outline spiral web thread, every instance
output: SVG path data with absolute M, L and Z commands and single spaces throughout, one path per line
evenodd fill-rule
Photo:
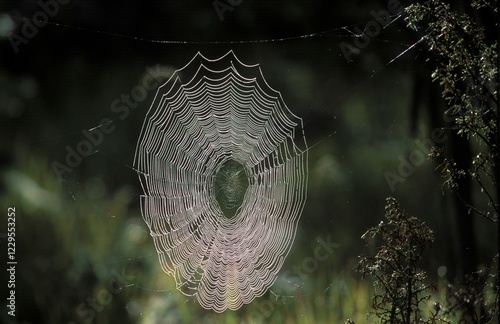
M 176 71 L 168 81 L 160 87 L 146 116 L 137 145 L 134 161 L 144 193 L 141 197 L 141 211 L 154 242 L 162 269 L 175 278 L 177 289 L 189 296 L 195 296 L 204 308 L 222 312 L 228 309 L 235 310 L 263 295 L 274 282 L 294 239 L 298 223 L 306 198 L 307 174 L 307 149 L 302 120 L 290 112 L 279 93 L 268 86 L 258 65 L 244 65 L 231 51 L 218 59 L 210 60 L 199 53 L 184 67 Z M 226 162 L 237 162 L 243 167 L 248 178 L 248 187 L 234 217 L 225 217 L 216 199 L 215 176 Z

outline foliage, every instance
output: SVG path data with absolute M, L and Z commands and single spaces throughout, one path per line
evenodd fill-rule
M 452 128 L 458 134 L 475 141 L 479 151 L 472 159 L 470 169 L 466 170 L 460 168 L 452 158 L 446 157 L 441 166 L 442 171 L 447 179 L 445 183 L 453 190 L 457 189 L 460 178 L 467 176 L 476 181 L 488 202 L 486 206 L 477 207 L 470 201 L 465 202 L 469 209 L 494 222 L 498 222 L 498 202 L 496 193 L 498 170 L 498 102 L 497 83 L 498 39 L 488 44 L 484 28 L 478 25 L 470 16 L 453 12 L 449 5 L 439 0 L 431 0 L 421 4 L 413 4 L 407 8 L 408 17 L 407 22 L 410 27 L 419 32 L 424 34 L 423 38 L 429 44 L 429 51 L 437 65 L 432 75 L 433 80 L 439 83 L 443 89 L 442 95 L 449 105 L 445 115 L 446 119 L 452 122 Z M 473 1 L 472 6 L 477 9 L 489 9 L 497 14 L 497 0 L 489 1 Z M 435 150 L 430 154 L 433 158 L 440 156 L 440 152 Z
M 498 277 L 496 272 L 498 268 L 498 255 L 497 255 L 492 266 L 467 277 L 466 284 L 461 286 L 451 285 L 447 285 L 445 294 L 446 296 L 444 315 L 451 315 L 456 318 L 458 323 L 493 323 L 498 316 L 499 299 L 498 288 Z
M 440 305 L 436 304 L 428 319 L 424 320 L 421 309 L 424 304 L 432 298 L 428 291 L 433 287 L 425 283 L 427 273 L 419 268 L 419 264 L 422 260 L 424 251 L 434 242 L 434 236 L 432 230 L 427 227 L 424 222 L 415 217 L 407 217 L 405 213 L 394 198 L 387 198 L 387 203 L 385 209 L 387 222 L 380 222 L 378 226 L 369 229 L 362 237 L 366 242 L 376 238 L 381 238 L 381 244 L 377 249 L 376 255 L 372 257 L 361 256 L 356 269 L 365 277 L 369 276 L 374 278 L 376 291 L 372 299 L 372 306 L 375 314 L 382 322 L 399 323 L 436 323 L 447 321 L 439 319 Z
M 498 2 L 494 0 L 486 0 L 472 1 L 469 8 L 478 10 L 472 15 L 462 14 L 452 11 L 450 5 L 440 0 L 429 0 L 424 3 L 411 5 L 406 10 L 408 14 L 407 21 L 408 25 L 423 36 L 429 47 L 429 53 L 436 64 L 432 77 L 443 88 L 442 97 L 448 102 L 448 108 L 445 112 L 445 120 L 451 123 L 451 130 L 467 139 L 469 143 L 477 151 L 470 158 L 469 163 L 460 165 L 451 156 L 444 156 L 440 168 L 446 180 L 445 184 L 461 198 L 469 211 L 497 224 L 497 237 L 499 228 L 498 215 L 499 204 L 498 199 L 498 117 Z M 467 280 L 460 287 L 449 285 L 447 297 L 448 313 L 454 312 L 459 315 L 461 322 L 492 322 L 498 315 L 499 288 L 498 277 L 498 253 L 491 265 L 483 270 L 467 274 Z M 479 189 L 474 201 L 468 201 L 461 196 L 459 187 L 465 185 L 464 179 L 473 180 Z M 428 156 L 433 159 L 441 158 L 442 150 L 434 148 Z M 473 17 L 496 17 L 490 21 L 483 19 L 483 27 Z M 487 38 L 487 32 L 495 36 Z

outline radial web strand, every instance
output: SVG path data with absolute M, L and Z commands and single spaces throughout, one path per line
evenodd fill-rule
M 199 53 L 184 67 L 176 71 L 159 90 L 145 119 L 137 145 L 134 161 L 144 193 L 141 197 L 141 211 L 154 242 L 162 269 L 175 278 L 177 289 L 189 296 L 195 296 L 204 308 L 222 312 L 228 309 L 235 310 L 264 294 L 273 283 L 293 243 L 298 223 L 306 198 L 307 174 L 307 144 L 304 136 L 302 119 L 290 113 L 279 92 L 269 88 L 258 65 L 245 65 L 231 52 L 215 60 L 207 59 Z

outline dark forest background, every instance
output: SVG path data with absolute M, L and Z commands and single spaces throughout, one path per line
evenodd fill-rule
M 16 256 L 18 260 L 16 277 L 17 321 L 29 323 L 50 322 L 186 322 L 217 321 L 240 322 L 253 311 L 268 317 L 259 305 L 243 306 L 241 310 L 216 317 L 176 290 L 173 280 L 161 272 L 152 241 L 139 209 L 140 185 L 132 165 L 136 143 L 145 114 L 154 97 L 154 90 L 122 122 L 111 109 L 111 102 L 135 88 L 150 67 L 160 65 L 165 72 L 181 68 L 198 52 L 209 58 L 217 58 L 232 50 L 244 64 L 259 64 L 269 85 L 280 92 L 291 111 L 303 118 L 309 150 L 309 177 L 308 196 L 294 244 L 283 267 L 284 274 L 310 256 L 320 237 L 339 243 L 333 254 L 305 276 L 280 277 L 276 283 L 297 288 L 276 287 L 273 291 L 286 291 L 284 305 L 273 304 L 273 321 L 308 322 L 302 316 L 320 310 L 334 314 L 328 319 L 365 318 L 371 287 L 362 285 L 360 276 L 353 270 L 360 255 L 376 248 L 360 239 L 367 229 L 383 221 L 385 198 L 393 195 L 407 212 L 418 217 L 435 232 L 435 243 L 426 253 L 424 265 L 430 279 L 440 285 L 465 283 L 466 274 L 488 267 L 498 248 L 497 224 L 470 213 L 443 185 L 443 178 L 416 140 L 429 144 L 434 130 L 443 126 L 443 112 L 447 104 L 442 98 L 440 85 L 430 76 L 437 63 L 420 40 L 423 34 L 408 28 L 402 16 L 378 32 L 346 61 L 341 44 L 354 44 L 356 30 L 363 30 L 374 17 L 372 12 L 388 11 L 395 1 L 241 1 L 219 17 L 213 1 L 97 1 L 72 0 L 59 4 L 58 13 L 27 42 L 19 45 L 17 54 L 8 36 L 14 33 L 21 35 L 24 22 L 14 17 L 31 17 L 42 9 L 37 1 L 2 1 L 0 5 L 0 153 L 2 208 L 16 207 Z M 60 182 L 52 167 L 54 161 L 64 162 L 67 146 L 74 147 L 83 139 L 82 130 L 96 127 L 104 117 L 115 120 L 116 130 L 104 138 L 96 153 L 89 156 Z M 106 295 L 112 299 L 99 303 L 98 296 L 117 273 L 128 274 L 119 293 Z M 470 15 L 489 32 L 494 20 L 473 13 L 467 1 L 454 2 L 453 9 Z M 453 155 L 469 158 L 475 150 L 457 138 Z M 2 260 L 6 257 L 6 215 L 1 222 Z M 419 151 L 423 157 L 402 175 L 400 169 Z M 387 180 L 388 172 L 402 177 L 391 187 Z M 2 279 L 1 298 L 7 298 L 6 280 Z M 288 309 L 300 300 L 305 300 L 304 308 Z M 275 298 L 271 292 L 254 304 Z M 1 320 L 12 320 L 2 309 Z M 496 37 L 497 31 L 487 35 L 490 42 Z M 449 134 L 445 145 L 455 139 Z M 413 2 L 401 1 L 402 8 Z

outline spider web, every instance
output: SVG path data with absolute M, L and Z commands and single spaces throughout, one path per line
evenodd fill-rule
M 295 239 L 298 220 L 304 204 L 307 176 L 307 152 L 327 139 L 332 133 L 307 147 L 302 129 L 303 121 L 288 110 L 279 94 L 268 86 L 257 65 L 249 66 L 241 62 L 230 52 L 218 59 L 210 60 L 198 54 L 183 68 L 178 70 L 174 75 L 158 92 L 144 122 L 135 155 L 135 169 L 118 161 L 130 170 L 138 170 L 144 194 L 141 198 L 142 210 L 156 246 L 162 269 L 175 278 L 179 290 L 189 296 L 195 296 L 203 307 L 223 313 L 224 309 L 236 309 L 262 295 L 276 282 L 276 276 Z M 276 239 L 280 224 L 278 218 L 266 215 L 257 219 L 249 217 L 246 223 L 240 222 L 243 211 L 257 210 L 251 200 L 260 202 L 261 209 L 275 211 L 287 209 L 294 212 L 287 226 L 288 241 Z M 362 37 L 349 31 L 350 25 L 332 30 L 297 37 L 250 41 L 213 42 L 217 44 L 279 43 L 293 40 Z M 275 193 L 281 193 L 280 199 L 286 199 L 285 179 L 277 170 L 285 170 L 303 185 L 293 184 L 304 192 L 293 205 L 287 205 L 294 201 L 264 200 L 271 191 L 265 187 L 264 181 L 274 180 Z M 255 156 L 255 151 L 265 149 L 256 141 L 270 135 L 280 135 L 283 141 L 276 141 L 266 157 L 254 166 L 245 159 L 237 159 L 235 153 L 245 157 Z M 234 163 L 244 171 L 249 187 L 242 192 L 224 176 L 225 165 Z M 346 94 L 347 99 L 378 73 L 420 43 L 422 39 L 412 45 L 400 43 L 405 49 Z M 267 231 L 255 232 L 253 237 L 237 236 L 233 230 L 239 221 L 242 227 L 253 230 L 266 224 Z M 150 43 L 173 43 L 95 31 L 108 36 L 123 37 Z M 257 129 L 266 130 L 269 126 L 262 123 L 273 120 L 273 133 L 249 133 Z M 292 161 L 304 167 L 304 173 L 292 172 Z M 235 215 L 228 217 L 223 207 L 235 208 Z M 286 283 L 300 287 L 294 281 L 283 276 Z M 332 281 L 324 290 L 325 294 L 337 281 Z M 154 290 L 134 284 L 141 289 L 162 292 L 167 290 Z M 231 192 L 245 197 L 232 199 Z M 178 43 L 196 45 L 204 42 L 183 42 Z M 382 37 L 375 37 L 373 41 L 386 42 Z M 244 151 L 244 144 L 252 148 L 252 152 Z M 239 265 L 248 273 L 235 271 Z M 218 197 L 222 187 L 222 204 Z M 141 143 L 147 143 L 149 147 L 140 147 Z M 256 262 L 244 265 L 244 260 Z M 293 298 L 287 292 L 281 296 Z M 221 125 L 226 127 L 223 132 L 219 132 Z M 267 281 L 262 280 L 259 274 L 267 277 Z M 210 265 L 213 272 L 206 272 Z M 252 185 L 260 190 L 252 191 Z M 272 271 L 265 268 L 268 263 Z M 262 107 L 256 103 L 266 103 Z M 221 186 L 216 185 L 221 178 Z M 55 23 L 60 27 L 69 27 Z
M 218 59 L 210 60 L 199 53 L 184 67 L 176 71 L 159 90 L 145 119 L 137 145 L 134 161 L 144 193 L 141 197 L 141 210 L 154 241 L 162 269 L 175 278 L 177 289 L 188 296 L 195 296 L 204 308 L 222 312 L 228 309 L 235 310 L 263 295 L 274 282 L 294 239 L 299 219 L 305 202 L 307 178 L 307 147 L 301 119 L 290 112 L 279 93 L 271 88 L 265 81 L 258 65 L 244 65 L 231 51 Z M 226 175 L 223 180 L 227 189 L 222 191 L 222 205 L 217 199 L 217 176 L 227 164 L 240 164 L 249 183 L 244 195 L 239 184 Z M 238 207 L 234 215 L 228 215 L 226 207 Z M 244 197 L 238 205 L 236 196 Z

